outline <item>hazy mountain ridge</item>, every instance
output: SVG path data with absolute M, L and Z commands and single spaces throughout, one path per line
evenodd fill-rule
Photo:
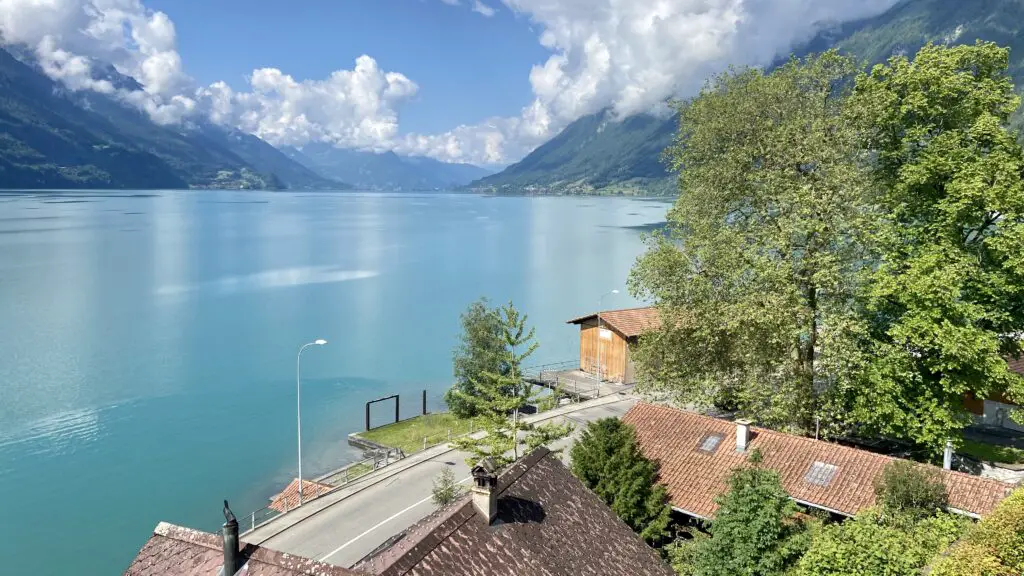
M 654 195 L 675 193 L 675 179 L 660 162 L 661 152 L 671 144 L 677 128 L 678 118 L 661 119 L 648 115 L 640 115 L 617 121 L 606 111 L 577 119 L 554 138 L 502 172 L 471 183 L 470 188 L 484 193 L 513 194 L 617 193 Z M 904 0 L 879 16 L 830 28 L 794 51 L 799 56 L 835 47 L 867 63 L 879 63 L 896 54 L 912 55 L 929 41 L 940 43 L 973 43 L 979 38 L 1011 47 L 1010 74 L 1024 85 L 1024 0 Z M 1018 111 L 1017 124 L 1023 124 L 1022 114 Z
M 324 143 L 312 143 L 300 148 L 282 146 L 282 151 L 290 158 L 323 175 L 347 182 L 360 189 L 408 191 L 415 190 L 442 190 L 456 188 L 489 174 L 488 170 L 473 165 L 447 163 L 424 157 L 404 157 L 391 152 L 376 153 L 371 151 L 340 149 Z

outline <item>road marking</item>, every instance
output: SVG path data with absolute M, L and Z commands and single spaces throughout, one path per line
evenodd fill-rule
M 429 496 L 417 502 L 398 512 L 374 526 L 345 543 L 330 553 L 319 559 L 319 561 L 323 562 L 347 547 L 351 544 L 364 537 L 391 521 L 432 499 L 433 496 Z M 472 479 L 472 477 L 466 477 L 457 483 L 461 484 Z

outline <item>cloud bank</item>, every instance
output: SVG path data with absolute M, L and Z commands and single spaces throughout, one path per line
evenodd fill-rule
M 876 15 L 891 7 L 897 0 L 557 0 L 501 0 L 505 7 L 540 31 L 538 41 L 552 53 L 546 61 L 535 65 L 528 76 L 534 97 L 515 117 L 493 118 L 438 134 L 402 134 L 399 110 L 421 88 L 400 72 L 382 70 L 371 56 L 359 56 L 351 69 L 341 69 L 320 80 L 298 80 L 275 67 L 252 71 L 248 91 L 235 91 L 223 82 L 201 87 L 186 73 L 177 50 L 175 25 L 166 14 L 149 9 L 139 0 L 0 0 L 0 36 L 4 44 L 25 46 L 33 52 L 44 72 L 73 90 L 88 90 L 109 94 L 148 113 L 155 122 L 168 125 L 197 117 L 250 132 L 276 145 L 327 142 L 343 147 L 383 150 L 434 157 L 441 160 L 492 164 L 517 160 L 577 118 L 607 108 L 620 117 L 659 109 L 669 97 L 693 95 L 708 76 L 730 65 L 766 65 L 827 25 Z M 499 15 L 493 6 L 481 0 L 440 0 L 491 17 Z M 110 63 L 119 73 L 136 78 L 142 87 L 127 85 L 99 72 L 102 63 Z

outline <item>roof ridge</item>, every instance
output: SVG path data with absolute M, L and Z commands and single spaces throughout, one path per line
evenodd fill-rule
M 822 439 L 816 439 L 763 427 L 752 425 L 752 430 L 772 436 L 801 441 L 814 446 L 826 446 L 890 461 L 902 460 L 936 469 L 942 472 L 961 478 L 988 483 L 994 486 L 1004 487 L 1008 485 L 998 480 L 970 474 L 956 470 L 945 469 L 933 464 L 918 462 L 911 460 L 865 450 Z M 635 406 L 649 406 L 664 411 L 691 416 L 706 420 L 733 425 L 736 422 L 704 414 L 694 411 L 640 401 Z

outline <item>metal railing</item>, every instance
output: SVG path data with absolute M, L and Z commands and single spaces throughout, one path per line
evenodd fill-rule
M 331 487 L 325 491 L 314 490 L 311 495 L 304 492 L 302 503 L 297 506 L 287 498 L 280 498 L 281 509 L 275 508 L 269 505 L 252 512 L 245 517 L 240 517 L 239 521 L 245 531 L 250 532 L 279 516 L 339 490 L 377 470 L 382 469 L 407 457 L 449 442 L 455 439 L 481 431 L 483 428 L 471 420 L 467 428 L 448 429 L 445 433 L 424 437 L 422 446 L 414 452 L 406 453 L 398 448 L 370 451 L 370 457 L 358 461 L 316 478 L 312 482 Z M 578 361 L 568 361 L 524 369 L 524 377 L 553 382 L 552 393 L 556 395 L 554 402 L 546 406 L 538 406 L 537 414 L 543 413 L 559 406 L 559 399 L 564 397 L 579 402 L 589 392 L 600 393 L 596 383 L 590 388 L 581 387 L 578 382 L 563 378 L 565 386 L 559 386 L 557 372 L 563 372 L 578 366 Z M 535 376 L 528 376 L 531 372 Z

